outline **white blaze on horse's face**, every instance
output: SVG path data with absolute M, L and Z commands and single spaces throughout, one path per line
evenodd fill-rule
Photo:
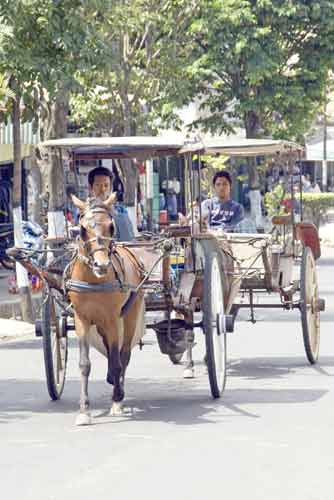
M 86 218 L 86 229 L 88 237 L 88 242 L 90 239 L 88 250 L 92 257 L 94 274 L 98 277 L 103 277 L 108 272 L 108 268 L 110 264 L 110 240 L 113 230 L 111 227 L 112 223 L 109 214 L 106 212 L 99 212 L 94 214 L 93 211 L 88 211 Z

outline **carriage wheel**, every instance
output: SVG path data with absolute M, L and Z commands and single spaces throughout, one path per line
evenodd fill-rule
M 307 357 L 310 363 L 313 364 L 317 361 L 319 352 L 320 336 L 320 322 L 319 299 L 315 260 L 312 251 L 309 247 L 305 247 L 303 250 L 301 265 L 300 286 L 300 302 L 301 318 L 304 344 Z
M 50 289 L 48 299 L 43 303 L 42 310 L 42 317 L 41 326 L 43 341 L 44 360 L 47 384 L 48 392 L 52 400 L 60 399 L 65 383 L 68 348 L 68 341 L 66 333 L 66 329 L 62 325 L 65 319 L 60 313 L 59 306 L 55 300 L 56 290 Z
M 204 281 L 204 295 L 202 303 L 203 313 L 203 327 L 205 335 L 206 347 L 206 360 L 211 391 L 213 398 L 219 398 L 224 390 L 226 379 L 226 337 L 225 333 L 220 331 L 219 326 L 219 321 L 221 316 L 224 312 L 224 300 L 221 264 L 217 253 L 212 253 L 205 258 Z

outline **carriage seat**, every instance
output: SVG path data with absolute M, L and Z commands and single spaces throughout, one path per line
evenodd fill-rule
M 272 242 L 272 234 L 246 233 L 225 233 L 222 239 L 229 243 L 231 248 L 233 257 L 239 261 L 241 268 L 250 266 L 252 262 L 261 251 L 263 248 L 264 250 L 269 262 L 271 253 L 270 246 Z M 252 264 L 252 269 L 262 270 L 265 271 L 263 260 L 261 256 Z
M 155 247 L 151 241 L 141 241 L 133 240 L 135 241 L 119 243 L 123 246 L 127 248 L 134 254 L 146 271 L 150 271 L 152 267 L 161 255 L 161 251 Z M 157 265 L 153 271 L 148 281 L 149 282 L 161 282 L 162 278 L 162 259 Z

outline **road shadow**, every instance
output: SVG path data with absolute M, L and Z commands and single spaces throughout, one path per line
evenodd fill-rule
M 320 356 L 318 363 L 313 365 L 309 364 L 305 357 L 297 357 L 265 357 L 249 358 L 233 359 L 228 362 L 228 377 L 239 377 L 249 380 L 282 379 L 292 373 L 301 372 L 301 370 L 305 369 L 332 377 L 334 373 L 329 373 L 326 368 L 334 367 L 334 356 Z
M 162 422 L 180 426 L 193 426 L 213 423 L 234 417 L 261 418 L 261 414 L 253 412 L 247 405 L 256 404 L 278 404 L 285 405 L 315 402 L 326 394 L 327 390 L 293 388 L 289 389 L 273 388 L 258 389 L 250 387 L 240 388 L 226 388 L 222 398 L 214 400 L 210 397 L 210 393 L 207 376 L 200 375 L 195 380 L 185 380 L 177 377 L 160 379 L 154 378 L 131 378 L 127 379 L 125 404 L 130 413 L 116 419 L 108 415 L 110 409 L 112 388 L 102 380 L 89 382 L 89 392 L 95 425 L 106 425 L 110 423 L 128 421 Z M 11 379 L 0 381 L 0 424 L 30 420 L 37 414 L 73 414 L 73 423 L 78 411 L 78 402 L 80 390 L 80 380 L 67 380 L 62 400 L 54 402 L 49 401 L 44 382 L 30 379 Z M 274 377 L 282 377 L 288 374 L 289 370 L 279 369 L 275 362 L 263 363 L 256 367 L 248 361 L 229 367 L 229 375 L 236 376 L 246 374 L 246 378 L 252 379 Z M 330 366 L 334 365 L 334 359 L 330 359 Z
M 37 350 L 43 348 L 42 343 L 43 342 L 41 337 L 35 337 L 37 338 L 11 340 L 11 339 L 0 342 L 0 350 L 8 350 L 12 351 L 21 350 Z M 78 346 L 77 337 L 68 337 L 68 347 L 70 348 Z
M 328 257 L 326 257 L 322 258 L 322 256 L 317 263 L 318 266 L 320 267 L 333 266 L 334 264 L 334 258 Z

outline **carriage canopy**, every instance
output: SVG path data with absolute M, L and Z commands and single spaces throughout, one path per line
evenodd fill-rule
M 39 148 L 53 148 L 67 150 L 76 159 L 87 160 L 91 159 L 124 158 L 132 158 L 143 159 L 168 156 L 176 156 L 182 154 L 200 153 L 205 154 L 223 154 L 229 156 L 270 156 L 278 154 L 303 151 L 303 147 L 293 142 L 280 140 L 264 139 L 248 139 L 228 140 L 219 138 L 199 139 L 191 140 L 183 138 L 179 135 L 169 137 L 167 136 L 102 137 L 95 138 L 91 137 L 67 138 L 45 141 L 40 144 Z

